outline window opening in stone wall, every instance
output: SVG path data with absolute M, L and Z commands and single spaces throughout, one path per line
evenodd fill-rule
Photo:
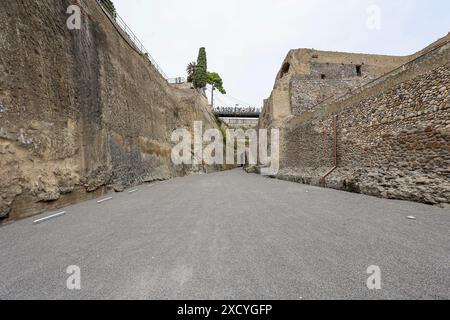
M 280 79 L 281 78 L 282 78 L 288 73 L 290 69 L 290 65 L 289 63 L 285 63 L 282 68 L 281 73 Z
M 361 65 L 357 65 L 356 68 L 357 76 L 360 77 L 362 76 L 362 67 Z

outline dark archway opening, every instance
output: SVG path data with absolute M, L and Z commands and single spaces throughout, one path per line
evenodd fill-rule
M 358 77 L 361 77 L 362 75 L 362 67 L 361 65 L 357 65 L 356 68 L 356 72 Z
M 280 79 L 284 77 L 288 72 L 289 74 L 290 66 L 290 62 L 289 64 L 288 62 L 284 64 L 281 71 Z

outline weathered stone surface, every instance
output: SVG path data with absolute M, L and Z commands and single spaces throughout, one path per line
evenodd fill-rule
M 321 185 L 324 176 L 334 165 L 334 137 L 333 118 L 337 115 L 337 159 L 338 167 L 324 180 L 327 187 L 395 199 L 409 200 L 444 206 L 450 202 L 450 133 L 449 129 L 450 111 L 448 88 L 450 87 L 450 45 L 439 40 L 440 47 L 431 51 L 425 51 L 409 57 L 410 62 L 403 67 L 396 69 L 356 90 L 340 95 L 345 87 L 338 79 L 319 79 L 312 73 L 309 77 L 291 75 L 290 86 L 291 108 L 294 114 L 285 118 L 278 124 L 282 130 L 281 170 L 278 178 L 310 184 Z M 277 123 L 272 114 L 263 112 L 260 125 Z M 321 102 L 323 93 L 338 92 L 335 97 Z M 279 104 L 271 100 L 270 108 L 285 107 L 283 103 Z M 338 72 L 331 72 L 333 78 L 338 78 Z M 339 67 L 331 65 L 332 70 Z
M 298 49 L 290 51 L 283 62 L 282 67 L 277 76 L 273 90 L 269 98 L 264 101 L 264 106 L 258 126 L 265 128 L 275 128 L 280 127 L 287 121 L 290 116 L 297 115 L 307 111 L 313 111 L 319 103 L 333 96 L 339 96 L 357 88 L 362 85 L 409 61 L 412 57 L 403 57 L 376 55 L 335 52 L 320 51 L 312 49 Z
M 95 1 L 75 1 L 82 9 L 82 30 L 70 30 L 66 27 L 67 7 L 75 2 L 66 0 L 59 1 L 47 0 L 37 1 L 19 0 L 3 2 L 0 13 L 0 216 L 12 219 L 37 213 L 47 206 L 53 208 L 89 198 L 109 186 L 126 187 L 135 184 L 189 173 L 181 167 L 174 167 L 170 159 L 171 142 L 169 137 L 174 129 L 192 127 L 194 120 L 203 121 L 207 128 L 217 127 L 215 120 L 205 98 L 195 90 L 172 88 L 160 75 L 154 67 L 136 51 L 124 34 L 120 33 Z
M 251 165 L 244 167 L 244 170 L 248 173 L 258 173 L 258 169 L 257 166 Z
M 113 188 L 115 192 L 119 192 L 119 193 L 124 191 L 125 189 L 126 188 L 122 185 L 119 185 L 117 184 L 113 186 Z

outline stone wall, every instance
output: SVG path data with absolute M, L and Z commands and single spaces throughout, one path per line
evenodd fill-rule
M 357 78 L 351 79 L 326 79 L 322 80 L 304 79 L 295 77 L 291 81 L 291 88 L 290 90 L 292 115 L 298 115 L 306 111 L 312 111 L 321 103 L 325 100 L 333 96 L 338 96 L 343 95 L 352 90 L 368 82 L 369 81 Z
M 98 196 L 112 188 L 119 190 L 131 185 L 186 174 L 184 168 L 174 167 L 170 160 L 171 145 L 170 136 L 173 129 L 193 126 L 194 120 L 203 120 L 206 127 L 216 127 L 216 121 L 204 97 L 193 90 L 173 88 L 160 75 L 154 67 L 138 52 L 105 14 L 95 1 L 16 0 L 3 2 L 0 12 L 0 217 L 12 220 Z M 77 3 L 82 9 L 82 29 L 70 31 L 66 26 L 67 7 Z
M 333 96 L 342 94 L 359 87 L 377 78 L 412 59 L 411 56 L 403 57 L 321 51 L 310 49 L 298 49 L 290 51 L 285 59 L 277 76 L 273 90 L 269 98 L 265 100 L 259 123 L 260 128 L 281 128 L 288 117 L 299 114 L 304 111 L 314 109 L 316 105 Z
M 334 138 L 333 117 L 337 118 L 337 168 L 324 180 L 325 186 L 387 198 L 410 200 L 431 204 L 448 205 L 450 201 L 450 45 L 441 41 L 439 47 L 427 53 L 422 51 L 423 56 L 415 56 L 416 59 L 357 90 L 348 93 L 341 97 L 330 99 L 312 108 L 307 108 L 294 117 L 290 117 L 285 123 L 281 170 L 279 178 L 311 184 L 321 185 L 326 174 L 334 168 Z

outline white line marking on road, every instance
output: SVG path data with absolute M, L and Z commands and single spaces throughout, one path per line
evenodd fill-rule
M 102 203 L 113 199 L 113 197 L 110 197 L 97 201 L 98 204 L 101 204 Z
M 131 194 L 136 192 L 140 190 L 136 189 L 132 189 L 134 190 L 130 190 L 129 193 Z
M 45 221 L 55 218 L 59 217 L 66 214 L 66 211 L 61 212 L 41 219 L 39 219 L 34 221 L 33 224 L 38 224 Z

